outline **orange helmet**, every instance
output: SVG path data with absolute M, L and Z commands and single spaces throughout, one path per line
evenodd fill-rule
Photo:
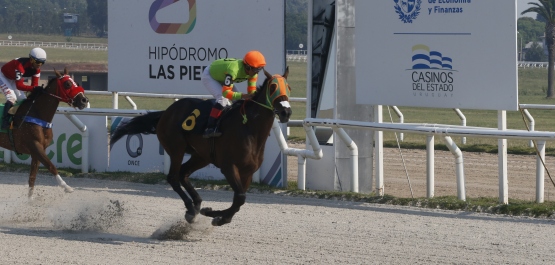
M 254 68 L 260 68 L 265 66 L 266 64 L 264 56 L 258 51 L 255 50 L 247 52 L 243 59 L 243 62 Z

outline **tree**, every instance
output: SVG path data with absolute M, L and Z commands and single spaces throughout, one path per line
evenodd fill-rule
M 541 62 L 545 61 L 547 59 L 542 46 L 537 42 L 533 42 L 529 49 L 526 52 L 526 61 Z
M 523 15 L 529 13 L 534 12 L 545 19 L 545 40 L 548 52 L 548 79 L 547 98 L 554 98 L 554 83 L 555 57 L 555 0 L 539 0 L 539 3 L 533 2 L 527 3 L 532 6 L 521 13 Z
M 303 50 L 307 50 L 307 29 L 308 25 L 307 18 L 308 13 L 307 12 L 308 4 L 307 0 L 286 0 L 286 16 L 285 20 L 286 30 L 286 50 L 299 50 L 299 44 L 303 44 Z
M 97 36 L 104 36 L 107 29 L 107 20 L 108 22 L 107 14 L 108 10 L 107 6 L 108 2 L 105 0 L 87 0 L 87 13 L 90 18 L 91 24 L 95 27 L 97 32 Z

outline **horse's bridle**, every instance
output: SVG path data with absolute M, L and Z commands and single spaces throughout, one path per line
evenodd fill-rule
M 252 101 L 257 104 L 271 111 L 275 114 L 279 112 L 273 106 L 274 101 L 278 98 L 284 96 L 287 102 L 290 94 L 290 87 L 287 82 L 285 78 L 280 75 L 274 75 L 266 86 L 266 102 L 263 104 L 253 100 Z M 247 120 L 246 114 L 244 108 L 245 104 L 247 100 L 244 101 L 240 112 L 243 118 L 243 124 L 246 124 Z M 275 85 L 276 87 L 275 91 L 270 95 L 269 91 L 272 85 Z
M 51 93 L 47 92 L 45 93 L 47 94 L 58 99 L 63 102 L 67 103 L 68 105 L 73 106 L 73 101 L 75 97 L 76 96 L 80 93 L 84 93 L 84 90 L 75 83 L 72 78 L 68 75 L 62 75 L 62 76 L 57 79 L 59 80 L 56 80 L 57 84 L 57 88 L 56 94 Z M 73 95 L 69 92 L 73 92 L 74 89 L 79 91 Z
M 280 75 L 274 75 L 267 85 L 266 89 L 269 90 L 273 85 L 277 86 L 273 93 L 266 93 L 266 101 L 264 105 L 258 102 L 254 101 L 255 103 L 268 109 L 275 112 L 276 111 L 273 106 L 275 100 L 280 97 L 284 96 L 287 102 L 290 94 L 290 88 L 285 78 Z

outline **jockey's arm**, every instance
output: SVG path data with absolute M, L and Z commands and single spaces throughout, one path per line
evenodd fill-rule
M 242 92 L 234 92 L 233 89 L 234 86 L 233 81 L 234 80 L 232 76 L 230 75 L 226 75 L 222 87 L 222 96 L 230 100 L 237 100 L 241 99 Z
M 254 94 L 256 91 L 256 87 L 257 79 L 258 75 L 256 73 L 255 75 L 249 78 L 247 82 L 247 92 L 250 94 Z
M 23 91 L 32 91 L 35 86 L 38 86 L 38 82 L 39 78 L 35 74 L 32 78 L 31 85 L 26 85 L 23 80 L 23 78 L 20 79 L 15 81 L 16 87 L 18 90 Z

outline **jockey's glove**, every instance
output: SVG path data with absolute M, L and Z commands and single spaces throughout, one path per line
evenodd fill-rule
M 44 90 L 45 89 L 41 86 L 36 86 L 33 88 L 33 92 L 36 93 L 42 93 Z

